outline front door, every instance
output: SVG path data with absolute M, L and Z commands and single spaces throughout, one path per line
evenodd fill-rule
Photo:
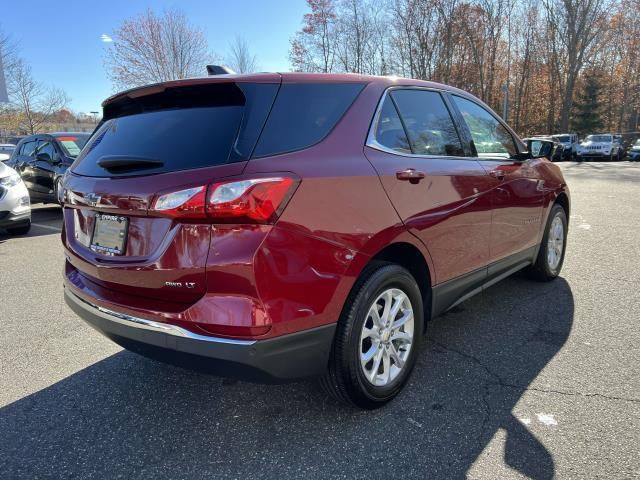
M 489 257 L 489 240 L 491 224 L 490 178 L 477 160 L 465 155 L 461 140 L 441 92 L 420 88 L 389 88 L 379 109 L 365 151 L 367 157 L 377 171 L 388 195 L 402 220 L 413 234 L 425 244 L 431 256 L 435 271 L 436 283 L 441 283 L 474 271 L 478 281 L 484 278 Z
M 518 256 L 537 244 L 543 210 L 543 185 L 534 165 L 545 160 L 536 159 L 520 160 L 515 159 L 518 151 L 514 138 L 505 126 L 492 114 L 482 106 L 468 99 L 452 94 L 453 102 L 461 113 L 474 143 L 478 160 L 490 176 L 492 183 L 492 206 L 493 210 L 490 249 L 490 259 L 492 263 L 511 257 L 516 261 L 523 261 Z

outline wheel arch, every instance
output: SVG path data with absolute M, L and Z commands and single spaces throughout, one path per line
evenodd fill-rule
M 378 262 L 384 262 L 393 263 L 401 266 L 411 273 L 419 287 L 422 295 L 425 323 L 429 321 L 431 317 L 431 312 L 432 292 L 431 288 L 434 282 L 434 273 L 430 264 L 430 257 L 423 245 L 417 245 L 411 240 L 416 237 L 411 236 L 411 238 L 402 238 L 381 248 L 372 255 L 368 256 L 357 273 L 356 278 L 372 264 Z
M 556 203 L 562 206 L 565 211 L 567 218 L 567 222 L 569 221 L 570 213 L 570 201 L 568 196 L 566 192 L 562 191 L 556 196 L 554 203 Z

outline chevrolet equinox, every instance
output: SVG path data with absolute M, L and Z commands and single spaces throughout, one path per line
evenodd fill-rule
M 427 321 L 521 268 L 540 281 L 554 280 L 562 269 L 571 199 L 559 168 L 548 160 L 553 144 L 538 139 L 525 143 L 486 105 L 466 92 L 440 84 L 389 77 L 288 73 L 282 74 L 223 75 L 161 83 L 121 92 L 103 102 L 103 120 L 65 175 L 59 194 L 64 214 L 62 238 L 65 250 L 64 282 L 66 303 L 87 323 L 126 349 L 173 364 L 252 381 L 281 382 L 315 375 L 334 397 L 364 408 L 379 407 L 399 393 L 414 367 Z

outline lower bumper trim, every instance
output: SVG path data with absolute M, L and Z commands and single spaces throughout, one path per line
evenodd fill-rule
M 332 324 L 265 340 L 236 340 L 195 334 L 179 327 L 130 316 L 109 310 L 87 302 L 65 288 L 65 300 L 72 310 L 92 327 L 124 348 L 156 360 L 186 368 L 222 376 L 264 383 L 280 383 L 322 374 L 326 371 L 336 325 Z

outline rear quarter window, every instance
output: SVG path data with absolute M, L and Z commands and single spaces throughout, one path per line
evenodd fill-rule
M 323 140 L 346 112 L 363 88 L 364 84 L 354 83 L 338 84 L 324 83 L 322 84 L 283 84 L 277 96 L 271 112 L 258 142 L 253 157 L 261 157 L 290 152 L 307 148 Z

